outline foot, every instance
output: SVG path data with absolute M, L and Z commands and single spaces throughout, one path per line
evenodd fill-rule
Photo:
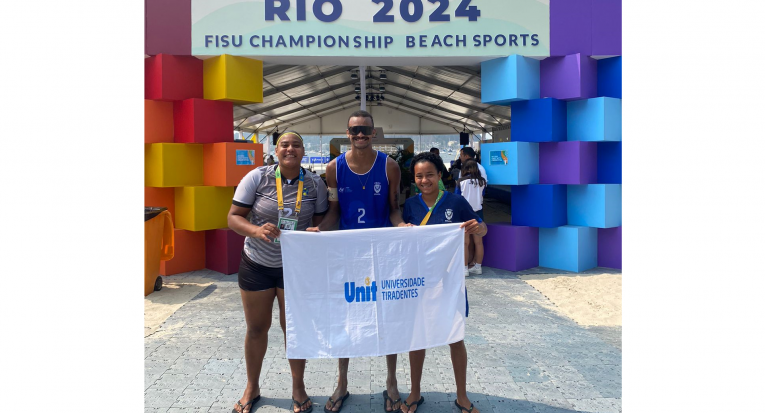
M 234 406 L 233 411 L 240 413 L 248 413 L 255 410 L 252 409 L 254 403 L 249 403 L 254 399 L 258 398 L 260 395 L 260 391 L 258 387 L 254 387 L 247 386 L 242 397 Z
M 469 268 L 469 273 L 476 274 L 480 275 L 482 272 L 481 264 L 475 264 L 473 267 Z
M 470 276 L 470 274 L 468 266 L 465 266 L 464 269 L 464 276 L 466 277 Z
M 412 413 L 416 411 L 419 407 L 418 402 L 421 398 L 420 391 L 412 391 L 408 396 L 404 402 L 401 408 L 403 413 Z
M 343 399 L 346 395 L 348 393 L 347 389 L 347 385 L 341 385 L 339 384 L 335 391 L 325 405 L 325 408 L 331 411 L 335 412 L 339 411 L 342 407 L 344 403 Z
M 312 402 L 310 398 L 307 394 L 304 387 L 301 389 L 293 389 L 292 395 L 293 403 L 293 412 L 297 413 L 306 411 L 310 409 L 312 405 Z
M 460 410 L 460 413 L 480 413 L 480 411 L 471 403 L 467 397 L 458 397 L 455 403 Z
M 386 412 L 392 412 L 397 411 L 402 408 L 402 403 L 400 400 L 400 396 L 399 392 L 397 388 L 397 382 L 386 381 L 386 388 L 389 399 L 386 400 L 385 408 Z

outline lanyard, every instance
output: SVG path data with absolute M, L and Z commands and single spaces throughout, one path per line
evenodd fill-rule
M 438 204 L 444 193 L 444 191 L 439 190 L 439 194 L 433 206 L 434 207 L 429 208 L 428 212 L 422 221 L 419 225 L 421 226 L 426 225 L 430 217 L 432 212 Z M 420 194 L 420 197 L 422 197 L 422 194 Z
M 279 215 L 280 217 L 282 215 L 284 208 L 281 175 L 279 165 L 275 169 L 275 173 L 278 205 Z M 294 211 L 297 216 L 300 212 L 302 204 L 302 195 L 303 191 L 304 179 L 303 169 L 300 168 L 298 189 L 297 193 L 295 211 Z

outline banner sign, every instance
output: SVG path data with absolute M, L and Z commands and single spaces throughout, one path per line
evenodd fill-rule
M 508 161 L 508 158 L 505 152 L 506 151 L 490 151 L 490 165 L 507 165 Z
M 352 56 L 356 57 L 429 56 L 447 57 L 454 56 L 505 56 L 513 54 L 528 56 L 548 56 L 550 48 L 549 11 L 549 0 L 192 0 L 192 55 L 293 56 Z
M 287 357 L 301 359 L 381 356 L 446 345 L 464 339 L 466 300 L 464 273 L 464 232 L 457 223 L 431 226 L 337 231 L 314 233 L 299 231 L 282 232 L 280 238 L 284 271 Z
M 236 149 L 236 165 L 255 165 L 255 150 L 240 150 Z

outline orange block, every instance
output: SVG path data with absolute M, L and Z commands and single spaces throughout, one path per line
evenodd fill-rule
M 174 257 L 170 260 L 160 262 L 160 274 L 166 276 L 203 269 L 205 269 L 205 258 L 206 254 L 205 247 L 205 233 L 201 231 L 199 232 L 176 229 L 174 229 Z
M 263 144 L 231 142 L 217 143 L 204 144 L 203 162 L 204 166 L 204 186 L 210 186 L 231 187 L 239 185 L 242 178 L 249 172 L 259 166 L 263 166 Z
M 175 201 L 174 188 L 145 187 L 145 206 L 160 207 L 166 207 L 171 215 L 172 222 L 175 224 Z
M 173 143 L 173 103 L 160 101 L 149 100 L 145 100 L 145 143 Z

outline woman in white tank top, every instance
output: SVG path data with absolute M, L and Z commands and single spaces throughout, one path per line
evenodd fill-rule
M 473 159 L 469 159 L 462 165 L 461 172 L 461 177 L 458 181 L 455 193 L 463 196 L 483 221 L 484 219 L 482 207 L 483 199 L 483 192 L 486 186 L 486 179 L 482 176 L 477 162 Z M 482 273 L 481 265 L 484 254 L 484 250 L 481 236 L 475 234 L 471 235 L 466 235 L 465 245 L 467 246 L 471 236 L 475 249 L 473 256 L 474 262 L 469 264 L 469 273 L 478 274 Z M 465 257 L 469 257 L 470 251 L 465 247 Z

